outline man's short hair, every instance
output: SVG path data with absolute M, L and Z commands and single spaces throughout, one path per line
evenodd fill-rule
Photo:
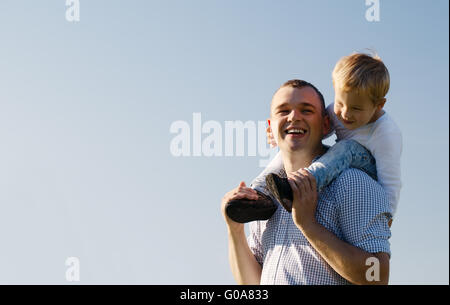
M 333 85 L 347 92 L 355 89 L 360 94 L 366 95 L 371 99 L 374 104 L 383 99 L 386 95 L 389 89 L 390 83 L 390 78 L 388 70 L 379 56 L 375 54 L 372 55 L 363 53 L 354 53 L 354 54 L 347 56 L 341 58 L 336 64 L 332 74 Z
M 326 110 L 324 98 L 321 92 L 312 84 L 306 81 L 297 79 L 293 79 L 287 81 L 282 85 L 280 87 L 277 91 L 285 87 L 290 87 L 300 89 L 306 87 L 311 87 L 317 94 L 320 100 L 322 108 L 322 114 L 323 116 L 327 115 Z

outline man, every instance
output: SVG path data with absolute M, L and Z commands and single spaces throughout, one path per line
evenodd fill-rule
M 381 186 L 366 174 L 356 169 L 346 170 L 332 183 L 317 194 L 314 177 L 304 170 L 299 174 L 295 172 L 308 166 L 327 150 L 321 141 L 323 137 L 328 131 L 329 124 L 322 95 L 314 86 L 304 81 L 294 80 L 284 84 L 273 96 L 269 124 L 281 150 L 285 171 L 294 194 L 292 214 L 279 207 L 268 221 L 251 222 L 249 238 L 245 237 L 244 224 L 235 222 L 228 217 L 225 211 L 225 204 L 231 200 L 246 198 L 254 200 L 258 198 L 256 191 L 247 187 L 244 182 L 224 196 L 222 202 L 222 211 L 228 228 L 229 248 L 229 262 L 235 279 L 241 284 L 388 284 L 390 249 L 389 243 L 390 233 L 388 223 L 390 216 L 388 199 Z M 373 273 L 367 271 L 371 266 L 375 261 Z

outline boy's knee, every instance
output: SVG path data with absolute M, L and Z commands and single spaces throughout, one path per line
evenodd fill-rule
M 361 144 L 356 141 L 352 139 L 344 139 L 339 141 L 334 145 L 338 145 L 344 147 L 348 147 L 361 146 Z

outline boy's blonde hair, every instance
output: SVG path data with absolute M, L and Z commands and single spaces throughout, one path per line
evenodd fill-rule
M 367 94 L 374 104 L 376 104 L 385 97 L 389 89 L 390 83 L 390 78 L 388 70 L 378 55 L 372 55 L 361 53 L 356 53 L 342 58 L 337 62 L 332 74 L 333 84 L 335 88 L 339 88 L 345 91 L 356 90 L 360 94 Z

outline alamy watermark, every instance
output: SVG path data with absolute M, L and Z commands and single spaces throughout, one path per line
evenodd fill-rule
M 366 6 L 370 6 L 366 11 L 365 16 L 366 20 L 370 22 L 379 22 L 380 20 L 380 0 L 365 0 L 365 2 Z
M 366 266 L 370 266 L 367 270 L 365 276 L 367 281 L 370 282 L 376 281 L 380 281 L 380 263 L 378 259 L 379 258 L 373 257 L 368 257 L 365 262 Z
M 192 126 L 189 122 L 181 120 L 173 122 L 170 126 L 170 133 L 175 134 L 170 143 L 170 151 L 173 156 L 178 157 L 198 157 L 202 156 L 207 157 L 236 157 L 248 156 L 253 157 L 260 156 L 259 167 L 265 167 L 268 163 L 277 153 L 277 149 L 271 149 L 267 143 L 266 128 L 266 121 L 226 121 L 222 124 L 221 122 L 210 120 L 203 122 L 201 113 L 193 113 Z
M 66 0 L 66 2 L 65 2 L 67 9 L 66 7 L 65 17 L 68 22 L 79 22 L 80 20 L 80 1 L 78 0 Z
M 65 275 L 66 281 L 71 282 L 79 282 L 80 280 L 80 262 L 79 258 L 75 257 L 68 257 L 65 262 L 66 267 L 67 267 Z

